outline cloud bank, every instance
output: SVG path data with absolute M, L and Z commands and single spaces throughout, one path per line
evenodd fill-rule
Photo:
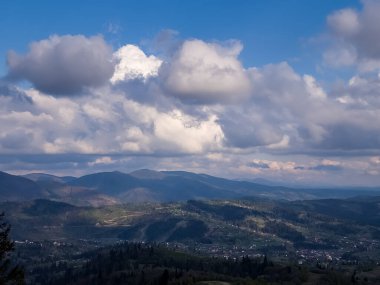
M 324 57 L 326 62 L 331 65 L 337 67 L 356 65 L 362 73 L 380 69 L 380 19 L 378 16 L 380 12 L 380 2 L 376 0 L 364 0 L 362 10 L 355 10 L 350 8 L 339 10 L 328 16 L 327 20 L 328 26 L 334 38 L 334 43 L 332 47 L 326 51 Z
M 57 95 L 75 95 L 81 92 L 87 87 L 97 87 L 107 82 L 114 72 L 114 65 L 112 61 L 112 49 L 104 40 L 101 36 L 87 37 L 80 35 L 73 36 L 69 35 L 61 36 L 54 35 L 47 39 L 36 42 L 30 44 L 28 53 L 24 55 L 19 55 L 13 51 L 9 51 L 7 61 L 9 69 L 9 77 L 16 79 L 24 79 L 29 81 L 39 90 L 46 93 Z
M 52 36 L 32 44 L 24 56 L 11 51 L 8 56 L 9 78 L 29 81 L 33 87 L 26 87 L 9 80 L 0 82 L 0 169 L 35 170 L 54 167 L 58 169 L 85 169 L 96 170 L 149 168 L 168 169 L 186 169 L 192 171 L 205 172 L 236 177 L 257 176 L 290 180 L 315 181 L 322 175 L 331 181 L 355 184 L 355 179 L 372 184 L 379 183 L 380 119 L 380 77 L 375 68 L 365 69 L 364 65 L 371 62 L 373 68 L 380 57 L 377 46 L 377 18 L 372 14 L 380 6 L 373 1 L 365 1 L 362 11 L 347 9 L 332 13 L 325 21 L 333 44 L 343 50 L 341 57 L 336 57 L 334 68 L 354 65 L 358 67 L 349 79 L 326 83 L 317 79 L 316 75 L 298 73 L 288 62 L 270 63 L 260 67 L 245 67 L 238 57 L 244 47 L 239 41 L 214 42 L 197 39 L 186 39 L 171 47 L 165 57 L 148 53 L 136 45 L 126 44 L 114 51 L 101 36 L 88 37 L 81 35 Z M 327 61 L 334 58 L 330 47 L 321 56 Z

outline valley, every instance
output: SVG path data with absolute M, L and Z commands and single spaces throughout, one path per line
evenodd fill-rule
M 167 243 L 191 251 L 222 257 L 240 257 L 244 255 L 267 254 L 278 260 L 291 260 L 303 263 L 313 263 L 317 261 L 332 262 L 339 264 L 367 261 L 375 264 L 379 262 L 380 250 L 379 236 L 380 232 L 379 211 L 380 197 L 341 200 L 281 201 L 252 199 L 201 201 L 192 200 L 184 202 L 157 204 L 158 203 L 130 204 L 98 207 L 77 207 L 65 203 L 46 200 L 37 200 L 29 202 L 9 202 L 1 204 L 13 226 L 13 236 L 20 244 L 26 240 L 40 242 L 48 241 L 71 242 L 79 240 L 105 244 L 111 241 L 123 241 Z M 343 214 L 342 209 L 348 209 Z
M 86 254 L 126 243 L 152 245 L 186 255 L 234 261 L 239 261 L 247 257 L 257 260 L 267 258 L 277 266 L 294 266 L 305 269 L 295 269 L 300 275 L 302 270 L 317 271 L 317 279 L 336 270 L 345 275 L 373 273 L 372 280 L 378 278 L 377 270 L 380 264 L 380 198 L 376 189 L 356 190 L 297 189 L 267 186 L 248 182 L 229 180 L 206 175 L 183 172 L 156 172 L 144 170 L 132 174 L 114 173 L 104 173 L 78 178 L 71 177 L 61 178 L 54 176 L 36 174 L 23 177 L 5 175 L 6 179 L 0 179 L 0 189 L 10 184 L 15 185 L 11 201 L 1 201 L 0 210 L 6 213 L 7 220 L 12 226 L 12 238 L 16 243 L 17 260 L 26 267 L 30 284 L 34 284 L 45 273 L 44 268 L 65 263 L 65 267 L 53 267 L 63 274 L 72 267 L 84 266 L 88 260 Z M 32 185 L 34 196 L 17 195 L 18 183 Z M 141 186 L 150 199 L 135 200 L 132 195 L 141 195 Z M 220 279 L 227 280 L 227 276 Z

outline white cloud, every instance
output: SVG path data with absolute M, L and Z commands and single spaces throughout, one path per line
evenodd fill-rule
M 89 166 L 93 166 L 101 164 L 113 164 L 115 162 L 111 157 L 107 156 L 104 156 L 102 157 L 97 158 L 93 161 L 88 163 Z
M 156 136 L 168 150 L 172 148 L 179 149 L 188 153 L 203 153 L 208 150 L 212 149 L 216 149 L 221 147 L 224 136 L 220 126 L 217 123 L 217 118 L 213 115 L 206 120 L 200 121 L 193 117 L 183 114 L 180 110 L 175 110 L 168 114 L 161 114 L 154 120 L 154 133 Z
M 352 109 L 361 109 L 364 117 L 366 110 L 375 110 L 380 108 L 380 78 L 378 74 L 369 74 L 367 75 L 356 75 L 350 78 L 346 84 L 341 84 L 334 89 L 332 93 L 339 98 L 335 99 L 348 106 Z
M 352 79 L 348 85 L 334 91 L 333 96 L 327 94 L 318 81 L 313 76 L 297 74 L 287 63 L 278 63 L 245 71 L 255 88 L 250 99 L 239 104 L 229 105 L 188 105 L 175 100 L 171 97 L 150 87 L 154 82 L 148 81 L 140 83 L 149 87 L 143 90 L 156 101 L 136 101 L 133 95 L 136 90 L 127 85 L 115 87 L 111 85 L 91 91 L 91 96 L 86 97 L 56 98 L 32 89 L 24 91 L 27 104 L 20 109 L 14 109 L 14 103 L 9 101 L 10 95 L 0 96 L 4 104 L 0 112 L 0 119 L 10 127 L 3 127 L 2 144 L 2 152 L 12 153 L 9 142 L 14 138 L 25 135 L 30 139 L 30 148 L 23 150 L 21 144 L 18 150 L 30 153 L 82 153 L 162 155 L 197 154 L 222 151 L 226 152 L 253 151 L 282 153 L 297 152 L 307 153 L 317 151 L 362 150 L 377 149 L 380 141 L 376 134 L 379 128 L 374 124 L 378 119 L 378 113 L 361 109 L 370 108 L 363 103 L 358 110 L 359 102 L 368 102 L 372 107 L 379 106 L 372 95 L 378 88 L 378 77 L 371 79 L 359 77 Z M 238 47 L 230 47 L 229 54 L 238 55 Z M 13 134 L 11 129 L 17 129 L 19 133 Z M 34 133 L 30 138 L 27 133 Z M 163 79 L 158 75 L 157 80 Z
M 110 80 L 113 84 L 117 83 L 121 81 L 126 81 L 136 79 L 141 79 L 145 80 L 151 77 L 155 77 L 158 75 L 158 71 L 163 61 L 153 55 L 148 56 L 138 47 L 134 45 L 125 45 L 115 52 L 114 55 L 115 61 L 119 62 L 116 64 L 115 72 Z
M 344 67 L 355 64 L 360 72 L 367 72 L 380 69 L 380 20 L 379 16 L 380 10 L 380 2 L 376 0 L 364 0 L 362 10 L 346 9 L 339 10 L 328 16 L 327 23 L 332 33 L 333 42 L 332 46 L 324 54 L 324 59 L 327 64 L 334 67 Z
M 181 110 L 171 106 L 168 110 L 162 110 L 126 98 L 124 94 L 115 92 L 107 88 L 93 93 L 90 101 L 88 97 L 70 98 L 57 98 L 49 96 L 32 89 L 26 91 L 27 96 L 34 102 L 27 110 L 8 112 L 7 108 L 0 108 L 0 119 L 2 123 L 0 135 L 0 153 L 9 153 L 15 151 L 23 153 L 65 154 L 69 153 L 90 154 L 113 154 L 128 153 L 158 155 L 171 155 L 201 153 L 211 149 L 221 149 L 223 141 L 223 134 L 214 114 L 201 117 L 187 114 Z M 28 143 L 15 145 L 14 140 L 22 139 Z
M 97 148 L 88 140 L 66 137 L 64 138 L 57 138 L 52 141 L 44 142 L 42 151 L 47 154 L 56 154 L 71 153 L 92 154 L 101 153 L 101 149 Z
M 321 99 L 326 99 L 327 96 L 325 92 L 318 84 L 316 80 L 313 76 L 309 75 L 304 75 L 303 77 L 303 81 L 304 79 L 306 89 L 310 95 L 310 96 Z
M 341 165 L 341 162 L 333 160 L 328 159 L 324 159 L 321 161 L 321 165 L 328 166 L 337 166 Z
M 189 170 L 206 171 L 223 163 L 224 173 L 240 177 L 246 174 L 270 176 L 276 173 L 294 178 L 309 177 L 317 172 L 327 175 L 332 171 L 353 171 L 358 164 L 337 164 L 332 157 L 343 154 L 368 157 L 360 171 L 373 175 L 378 167 L 375 158 L 369 160 L 368 156 L 374 156 L 380 148 L 380 128 L 377 123 L 380 119 L 380 78 L 377 74 L 353 76 L 349 81 L 330 86 L 307 74 L 299 74 L 286 62 L 244 69 L 238 58 L 242 46 L 236 42 L 225 44 L 206 43 L 200 40 L 189 40 L 184 42 L 165 63 L 153 55 L 146 56 L 138 46 L 125 45 L 113 55 L 118 62 L 110 84 L 89 88 L 86 96 L 74 96 L 67 97 L 51 96 L 35 89 L 25 89 L 0 83 L 0 155 L 49 155 L 45 157 L 80 155 L 83 161 L 72 161 L 63 167 L 90 167 L 94 169 L 110 169 L 114 167 L 125 167 L 118 156 L 128 157 L 136 167 L 145 167 L 144 162 L 149 161 L 148 166 L 184 168 Z M 277 155 L 290 154 L 295 155 L 331 157 L 327 160 L 304 158 L 303 162 L 283 161 Z M 159 162 L 152 162 L 155 157 L 160 157 Z
M 380 165 L 380 156 L 375 156 L 370 158 L 370 163 L 376 165 Z
M 189 40 L 184 42 L 171 61 L 163 71 L 164 84 L 168 92 L 174 96 L 188 102 L 204 104 L 221 102 L 224 103 L 238 102 L 244 99 L 248 96 L 250 89 L 250 82 L 243 67 L 237 58 L 242 48 L 240 42 L 233 42 L 227 46 L 211 43 L 207 43 L 200 40 Z
M 246 165 L 241 165 L 240 168 L 243 172 L 255 174 L 259 174 L 265 172 L 282 172 L 295 173 L 300 171 L 296 169 L 297 164 L 295 162 L 291 161 L 280 161 L 276 160 L 258 159 L 252 159 L 252 160 L 245 164 Z
M 360 26 L 359 17 L 357 11 L 350 9 L 343 9 L 333 13 L 333 14 L 328 16 L 327 21 L 329 26 L 338 36 L 347 37 L 347 38 L 355 36 L 360 30 Z
M 326 93 L 313 76 L 307 75 L 301 76 L 294 71 L 286 62 L 277 64 L 271 64 L 260 68 L 250 69 L 251 80 L 255 86 L 251 102 L 234 108 L 230 107 L 228 111 L 223 110 L 219 116 L 228 144 L 235 147 L 244 148 L 263 146 L 273 150 L 300 148 L 305 146 L 307 140 L 315 141 L 316 136 L 323 132 L 316 130 L 321 129 L 319 118 L 325 116 L 325 111 L 328 115 L 329 106 Z
M 267 146 L 269 149 L 284 149 L 289 147 L 289 145 L 290 139 L 288 135 L 284 135 L 282 139 L 280 139 L 282 140 L 276 143 L 270 144 Z

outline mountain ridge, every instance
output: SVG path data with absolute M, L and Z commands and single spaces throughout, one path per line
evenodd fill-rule
M 167 202 L 184 201 L 194 199 L 231 199 L 251 196 L 271 199 L 296 200 L 330 198 L 346 198 L 361 195 L 380 195 L 380 188 L 294 188 L 282 186 L 271 186 L 248 181 L 242 181 L 184 171 L 158 171 L 147 169 L 140 169 L 129 173 L 117 171 L 101 172 L 89 174 L 78 177 L 66 176 L 62 177 L 43 173 L 33 173 L 20 176 L 8 174 L 4 172 L 0 176 L 0 187 L 1 201 L 18 201 L 42 198 L 82 205 L 96 206 L 126 203 L 161 202 Z
M 45 195 L 44 191 L 42 189 L 38 184 L 31 180 L 26 178 L 6 173 L 0 171 L 0 201 L 15 201 L 22 200 L 20 201 L 35 199 Z

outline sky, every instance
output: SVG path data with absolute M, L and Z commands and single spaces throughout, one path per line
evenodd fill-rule
M 0 170 L 16 174 L 35 172 L 77 176 L 93 172 L 117 170 L 127 172 L 143 168 L 162 170 L 184 170 L 232 178 L 250 179 L 261 178 L 303 185 L 380 186 L 380 42 L 380 0 L 351 1 L 289 0 L 234 1 L 230 0 L 165 1 L 0 1 L 0 158 Z

